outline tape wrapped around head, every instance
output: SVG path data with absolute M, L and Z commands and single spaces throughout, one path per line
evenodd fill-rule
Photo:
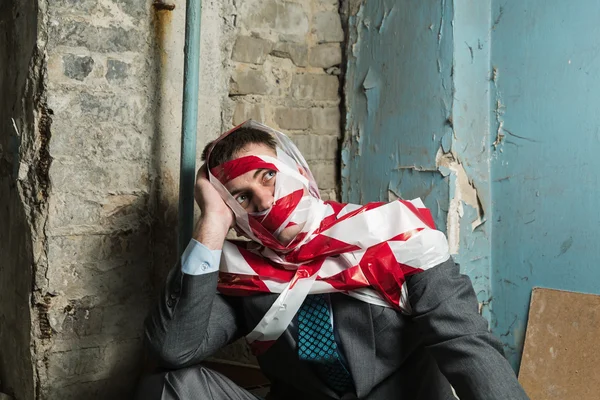
M 286 135 L 256 121 L 249 120 L 223 134 L 213 142 L 207 153 L 206 164 L 211 165 L 210 160 L 211 154 L 216 144 L 232 135 L 243 135 L 243 129 L 248 128 L 265 132 L 272 136 L 276 144 L 277 157 L 249 154 L 228 161 L 209 169 L 208 176 L 210 181 L 233 212 L 236 220 L 236 230 L 248 238 L 277 252 L 288 252 L 302 245 L 312 232 L 318 228 L 326 208 L 320 198 L 318 187 L 307 163 L 296 146 Z M 270 208 L 259 213 L 248 213 L 229 192 L 226 187 L 228 182 L 246 173 L 258 169 L 264 169 L 276 172 L 273 203 Z M 294 226 L 297 232 L 293 238 L 281 239 L 282 232 Z

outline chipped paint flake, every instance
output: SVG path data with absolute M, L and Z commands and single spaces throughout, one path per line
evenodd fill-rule
M 472 231 L 485 222 L 483 209 L 480 202 L 477 190 L 462 164 L 455 154 L 451 152 L 445 152 L 440 148 L 436 156 L 436 164 L 438 169 L 442 175 L 451 177 L 450 184 L 454 186 L 452 193 L 454 194 L 450 199 L 447 221 L 447 235 L 451 254 L 458 254 L 460 247 L 460 228 L 463 216 L 465 215 L 464 206 L 466 205 L 471 207 L 477 211 L 477 218 L 471 222 Z

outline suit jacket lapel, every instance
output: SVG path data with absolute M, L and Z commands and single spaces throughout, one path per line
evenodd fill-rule
M 374 330 L 370 304 L 352 298 L 342 294 L 334 294 L 331 298 L 335 329 L 354 382 L 358 398 L 364 397 L 373 388 L 374 371 L 376 358 Z

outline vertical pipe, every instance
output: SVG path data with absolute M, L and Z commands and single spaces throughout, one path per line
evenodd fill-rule
M 198 110 L 199 71 L 200 51 L 201 11 L 201 0 L 186 0 L 186 7 L 185 45 L 184 50 L 184 73 L 183 98 L 181 151 L 180 168 L 179 207 L 178 211 L 179 223 L 178 247 L 179 255 L 183 254 L 184 250 L 192 236 L 193 232 L 194 194 L 197 126 Z

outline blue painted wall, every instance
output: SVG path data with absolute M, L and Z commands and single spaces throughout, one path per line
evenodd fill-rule
M 493 1 L 492 64 L 496 71 L 492 132 L 500 134 L 499 144 L 492 158 L 493 232 L 492 249 L 493 263 L 492 288 L 494 299 L 495 332 L 502 336 L 508 347 L 508 355 L 515 366 L 520 359 L 531 289 L 538 286 L 585 292 L 600 293 L 600 216 L 598 211 L 600 154 L 600 4 L 597 0 L 581 0 L 577 2 L 531 0 L 527 1 Z
M 346 90 L 348 101 L 347 136 L 342 155 L 342 183 L 344 196 L 347 201 L 361 203 L 399 196 L 407 199 L 420 197 L 432 211 L 437 224 L 445 228 L 448 205 L 448 179 L 438 172 L 436 165 L 436 155 L 442 137 L 452 131 L 447 119 L 451 116 L 452 96 L 451 72 L 452 68 L 452 16 L 450 2 L 426 0 L 417 2 L 412 1 L 380 0 L 365 2 L 356 15 L 352 16 L 350 33 L 354 51 L 350 53 Z
M 352 202 L 421 197 L 432 210 L 441 229 L 446 229 L 462 270 L 472 278 L 484 314 L 491 322 L 492 329 L 502 340 L 513 367 L 518 370 L 531 290 L 534 285 L 600 294 L 600 269 L 595 265 L 600 258 L 597 203 L 600 165 L 600 44 L 600 1 L 588 0 L 575 2 L 530 0 L 517 1 L 477 0 L 371 0 L 363 2 L 349 22 L 350 38 L 346 93 L 347 117 L 346 136 L 342 154 L 342 191 L 344 199 Z
M 491 2 L 487 0 L 428 0 L 418 1 L 370 0 L 363 3 L 356 14 L 350 17 L 350 46 L 346 88 L 347 112 L 346 139 L 342 153 L 342 192 L 345 200 L 360 203 L 376 200 L 388 200 L 397 196 L 409 199 L 420 197 L 432 211 L 438 227 L 448 233 L 455 258 L 472 280 L 482 307 L 482 312 L 489 320 L 491 236 L 489 218 L 491 204 L 489 127 L 490 103 L 489 83 Z

